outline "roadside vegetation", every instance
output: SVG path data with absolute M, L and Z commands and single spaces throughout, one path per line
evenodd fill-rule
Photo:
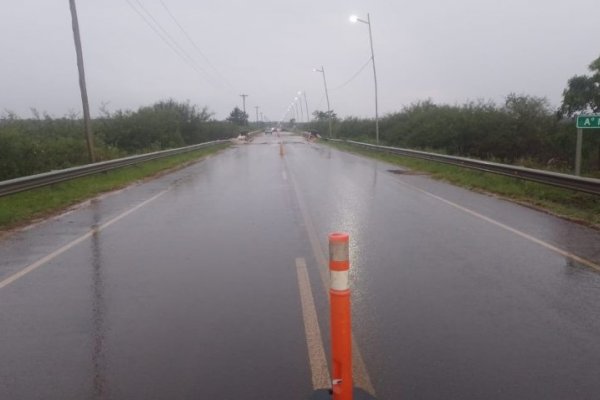
M 546 99 L 524 95 L 509 94 L 502 105 L 481 101 L 458 105 L 439 105 L 430 100 L 415 103 L 396 113 L 386 115 L 380 121 L 380 144 L 473 158 L 573 174 L 575 159 L 576 129 L 574 119 L 578 114 L 600 113 L 600 56 L 589 65 L 590 75 L 572 76 L 563 93 L 563 104 L 557 109 L 552 109 Z M 434 178 L 444 180 L 470 189 L 497 195 L 528 205 L 543 209 L 553 214 L 580 222 L 600 229 L 600 197 L 498 175 L 417 159 L 362 149 L 346 144 L 331 143 L 332 146 L 373 157 L 414 170 L 427 172 Z M 347 118 L 340 121 L 333 112 L 314 111 L 316 122 L 305 128 L 318 130 L 327 137 L 329 118 L 332 122 L 333 138 L 345 138 L 371 143 L 375 142 L 375 125 L 372 119 Z M 600 179 L 600 130 L 584 131 L 582 159 L 582 174 Z
M 583 113 L 600 113 L 600 57 L 589 65 L 590 75 L 573 76 L 568 82 L 563 94 L 563 104 L 557 109 L 553 109 L 546 99 L 533 96 L 514 94 L 508 95 L 502 105 L 480 100 L 460 105 L 437 104 L 432 100 L 419 101 L 396 112 L 385 115 L 379 121 L 381 144 L 398 147 L 408 148 L 537 168 L 549 169 L 566 173 L 573 173 L 575 160 L 576 130 L 574 116 Z M 323 137 L 329 135 L 328 120 L 332 119 L 332 137 L 344 138 L 371 143 L 375 143 L 375 123 L 373 119 L 351 117 L 339 119 L 333 111 L 325 112 L 317 110 L 313 114 L 316 120 L 309 124 L 297 124 L 303 129 L 317 129 Z M 600 178 L 600 130 L 588 130 L 583 133 L 582 174 Z
M 247 114 L 234 110 L 231 116 L 224 121 L 215 120 L 207 108 L 200 108 L 187 102 L 167 100 L 157 102 L 150 106 L 140 107 L 137 111 L 121 110 L 110 112 L 103 106 L 100 111 L 101 115 L 92 120 L 96 162 L 118 158 L 234 137 L 249 130 Z M 75 115 L 56 118 L 33 109 L 31 118 L 22 118 L 11 111 L 5 111 L 0 117 L 0 181 L 87 164 L 89 160 L 82 119 Z M 228 146 L 224 144 L 140 164 L 7 196 L 0 198 L 0 230 L 6 230 L 55 213 L 102 193 L 124 187 L 133 182 L 181 167 Z
M 380 119 L 380 144 L 518 165 L 535 168 L 549 169 L 566 173 L 573 173 L 575 160 L 576 131 L 575 122 L 570 118 L 559 118 L 544 99 L 513 94 L 508 96 L 504 105 L 481 101 L 460 105 L 440 105 L 428 100 L 413 104 L 396 113 L 389 114 Z M 336 119 L 332 123 L 333 138 L 343 138 L 375 144 L 375 124 L 373 119 L 346 118 Z M 586 175 L 600 177 L 600 131 L 586 131 L 584 135 L 582 158 L 582 172 Z M 327 119 L 313 123 L 312 128 L 318 130 L 322 136 L 328 136 Z
M 419 101 L 380 118 L 380 144 L 409 148 L 571 173 L 574 165 L 576 134 L 574 117 L 581 113 L 600 113 L 600 57 L 588 65 L 592 75 L 573 76 L 567 83 L 561 107 L 553 110 L 545 98 L 510 93 L 502 104 L 479 100 L 460 105 L 437 104 L 432 100 Z M 94 144 L 97 161 L 101 161 L 219 139 L 233 138 L 250 129 L 248 114 L 236 107 L 225 121 L 216 121 L 206 107 L 201 108 L 186 102 L 167 100 L 137 109 L 111 112 L 102 107 L 100 117 L 93 119 Z M 75 115 L 55 118 L 32 109 L 32 118 L 22 118 L 8 110 L 0 115 L 0 181 L 89 163 L 81 118 Z M 557 214 L 600 226 L 600 200 L 594 197 L 505 177 L 491 175 L 423 161 L 376 153 L 375 157 L 431 173 L 434 177 L 467 187 L 500 195 L 548 209 Z M 0 227 L 5 227 L 55 211 L 102 192 L 120 187 L 129 182 L 185 162 L 187 157 L 201 156 L 206 150 L 141 165 L 10 196 L 0 199 Z M 375 124 L 373 119 L 351 117 L 339 119 L 333 110 L 325 112 L 316 109 L 312 123 L 296 123 L 292 118 L 289 129 L 316 130 L 323 136 L 328 136 L 330 119 L 332 123 L 332 136 L 373 143 L 375 138 Z M 600 130 L 584 132 L 581 170 L 583 175 L 600 178 Z M 365 152 L 354 148 L 345 148 L 352 151 Z
M 600 229 L 600 197 L 518 179 L 429 161 L 374 151 L 339 142 L 326 142 L 330 145 L 342 150 L 374 158 L 417 171 L 427 172 L 431 177 L 473 190 L 485 193 L 492 194 L 543 210 L 555 215 L 575 221 Z
M 154 160 L 139 164 L 52 185 L 6 196 L 0 198 L 0 230 L 6 230 L 30 221 L 47 216 L 102 193 L 122 188 L 136 181 L 180 168 L 218 151 L 228 146 L 228 144 L 222 144 L 162 159 Z
M 141 107 L 137 111 L 119 110 L 112 113 L 103 108 L 100 117 L 92 119 L 92 128 L 94 135 L 94 145 L 97 161 L 101 161 L 171 148 L 195 144 L 213 140 L 236 137 L 245 127 L 229 121 L 219 121 L 212 119 L 212 114 L 205 108 L 200 108 L 187 102 L 183 103 L 172 100 L 158 102 L 150 106 Z M 89 163 L 87 148 L 84 137 L 82 119 L 74 115 L 57 118 L 41 114 L 36 110 L 32 110 L 33 118 L 22 118 L 11 112 L 5 112 L 0 117 L 0 181 Z

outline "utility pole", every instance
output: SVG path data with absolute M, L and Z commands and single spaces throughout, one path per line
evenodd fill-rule
M 371 14 L 367 13 L 367 19 L 369 31 L 369 35 L 371 51 L 372 57 L 371 58 L 373 69 L 374 78 L 375 98 L 375 114 L 376 120 L 375 118 L 376 126 L 376 143 L 379 144 L 379 126 L 378 103 L 378 91 L 377 78 L 375 64 L 372 35 L 371 26 L 370 15 Z
M 322 73 L 325 90 L 326 99 L 327 103 L 328 114 L 329 132 L 329 136 L 331 139 L 332 135 L 332 131 L 331 110 L 329 100 L 327 85 L 326 80 L 324 67 L 322 66 L 321 65 L 321 69 L 314 69 L 315 72 L 319 72 Z
M 243 110 L 245 114 L 246 112 L 246 97 L 250 96 L 246 94 L 240 94 L 240 98 L 241 96 L 243 100 Z
M 256 112 L 256 121 L 258 127 L 259 121 L 259 106 L 255 106 Z
M 83 107 L 84 125 L 90 162 L 94 163 L 95 159 L 93 139 L 93 135 L 91 129 L 91 124 L 89 106 L 86 86 L 84 68 L 81 42 L 75 0 L 69 0 L 72 19 L 72 26 L 76 50 L 78 71 L 79 73 L 79 83 Z

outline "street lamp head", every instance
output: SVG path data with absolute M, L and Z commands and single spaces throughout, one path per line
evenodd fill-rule
M 368 20 L 364 20 L 357 17 L 359 16 L 353 15 L 348 19 L 353 23 L 360 22 L 365 24 L 370 25 L 370 21 L 368 17 L 367 19 Z M 366 15 L 368 16 L 368 14 Z

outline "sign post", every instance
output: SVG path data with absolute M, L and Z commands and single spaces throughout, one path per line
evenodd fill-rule
M 575 172 L 576 176 L 580 176 L 581 174 L 581 166 L 582 144 L 582 130 L 583 129 L 579 128 L 577 129 L 576 148 L 575 168 Z
M 576 150 L 575 167 L 575 174 L 580 177 L 581 169 L 581 155 L 582 151 L 583 129 L 600 129 L 600 115 L 579 115 L 576 120 L 577 134 Z

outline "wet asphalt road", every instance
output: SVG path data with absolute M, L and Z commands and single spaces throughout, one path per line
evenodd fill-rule
M 310 366 L 296 267 L 298 257 L 305 261 L 325 351 L 329 355 L 328 312 L 323 265 L 327 233 L 340 229 L 351 234 L 354 336 L 366 367 L 357 381 L 379 399 L 600 399 L 600 274 L 583 263 L 600 265 L 600 233 L 531 209 L 431 180 L 427 176 L 390 173 L 395 167 L 304 142 L 303 138 L 260 136 L 250 144 L 240 144 L 202 162 L 169 175 L 96 199 L 70 212 L 0 240 L 0 399 L 315 399 L 314 373 Z M 29 265 L 31 271 L 13 281 L 7 281 Z M 283 139 L 285 155 L 281 156 L 278 141 Z

